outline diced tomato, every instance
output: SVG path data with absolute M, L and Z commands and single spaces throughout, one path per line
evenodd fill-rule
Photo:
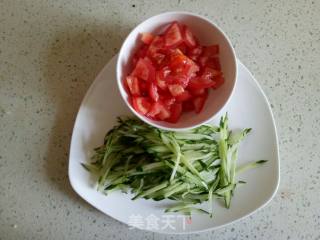
M 185 75 L 180 74 L 178 75 L 171 75 L 167 76 L 165 80 L 166 80 L 166 81 L 169 85 L 173 85 L 177 84 L 183 86 L 181 87 L 186 88 L 189 82 L 189 78 Z
M 175 97 L 178 102 L 181 102 L 186 101 L 192 98 L 192 95 L 188 92 L 190 91 L 185 90 L 184 92 L 176 96 Z
M 136 53 L 135 56 L 138 60 L 140 58 L 144 58 L 146 55 L 148 50 L 148 46 L 146 45 L 144 45 L 142 46 L 141 47 Z
M 177 48 L 184 54 L 186 54 L 188 49 L 187 45 L 185 43 L 181 43 Z
M 153 41 L 154 37 L 154 35 L 150 33 L 146 32 L 147 33 L 143 33 L 141 34 L 141 38 L 142 42 L 148 45 Z
M 191 60 L 188 62 L 189 63 L 185 65 L 185 69 L 183 70 L 185 70 L 184 74 L 190 78 L 194 77 L 196 74 L 200 69 L 198 65 Z
M 187 54 L 189 58 L 190 58 L 194 61 L 197 61 L 199 57 L 202 53 L 202 48 L 203 50 L 202 46 L 197 46 L 197 47 L 190 49 L 189 49 Z
M 149 46 L 147 53 L 147 55 L 153 59 L 155 58 L 157 53 L 163 49 L 164 49 L 164 41 L 163 37 L 157 36 L 153 38 L 153 40 Z
M 205 67 L 205 68 L 201 76 L 201 77 L 205 78 L 212 79 L 215 77 L 223 75 L 222 74 L 222 72 L 218 70 L 213 69 L 209 67 Z
M 166 31 L 165 34 L 164 38 L 165 40 L 165 46 L 169 48 L 172 48 L 178 46 L 183 40 L 181 31 L 180 27 L 177 22 L 173 22 Z
M 161 107 L 162 107 L 160 102 L 156 102 L 154 103 L 153 103 L 148 113 L 147 114 L 148 118 L 149 117 L 155 118 L 157 114 L 158 115 L 161 111 Z
M 152 82 L 150 82 L 149 85 L 149 95 L 152 100 L 156 102 L 159 100 L 159 96 L 158 91 L 156 84 L 155 84 Z
M 173 103 L 174 104 L 176 100 L 174 97 L 169 97 L 171 96 L 164 98 L 162 101 L 164 105 L 167 109 L 170 109 Z
M 205 46 L 203 50 L 203 56 L 212 57 L 218 54 L 219 54 L 219 45 L 211 45 L 209 46 Z
M 184 41 L 189 48 L 194 48 L 197 44 L 197 42 L 194 36 L 187 26 L 183 26 L 183 37 Z
M 209 58 L 206 56 L 200 56 L 198 60 L 198 62 L 201 67 L 205 67 L 207 62 Z
M 130 92 L 133 96 L 139 96 L 140 94 L 139 81 L 137 77 L 129 76 L 126 77 L 126 82 Z
M 148 46 L 147 45 L 143 45 L 134 55 L 132 60 L 133 66 L 136 66 L 137 63 L 140 58 L 144 58 L 146 55 L 148 50 Z
M 185 91 L 183 87 L 181 85 L 177 84 L 171 84 L 173 85 L 168 85 L 168 88 L 172 96 L 176 97 L 177 96 L 181 94 Z
M 167 89 L 167 85 L 166 80 L 167 76 L 169 75 L 171 71 L 169 67 L 167 66 L 164 67 L 158 71 L 156 73 L 156 82 L 159 88 L 163 90 L 166 90 Z
M 166 56 L 165 54 L 159 53 L 154 53 L 152 57 L 153 61 L 158 65 L 161 65 L 163 62 Z
M 200 96 L 193 99 L 193 102 L 195 110 L 196 113 L 200 113 L 203 108 L 208 95 L 206 93 L 204 96 Z
M 170 67 L 173 69 L 181 68 L 182 67 L 187 63 L 189 58 L 185 55 L 183 54 L 181 50 L 177 49 L 173 49 L 175 50 L 170 51 Z
M 143 96 L 147 96 L 148 94 L 148 85 L 146 81 L 139 80 L 140 95 Z
M 183 111 L 189 112 L 194 110 L 195 108 L 192 100 L 188 101 L 186 101 L 182 103 Z
M 224 81 L 225 81 L 223 77 L 222 76 L 218 76 L 218 77 L 214 79 L 216 84 L 211 88 L 215 89 L 219 88 L 222 84 L 223 86 Z
M 200 96 L 206 94 L 207 91 L 209 91 L 205 88 L 193 88 L 195 89 L 190 89 L 190 91 L 191 95 L 196 96 Z
M 171 114 L 169 110 L 164 106 L 162 105 L 160 112 L 157 116 L 160 120 L 164 120 L 169 118 Z
M 174 72 L 175 73 L 180 75 L 182 74 L 189 78 L 195 73 L 200 70 L 199 69 L 199 68 L 195 62 L 194 62 L 180 51 L 181 50 L 177 49 L 176 50 L 171 52 L 170 59 L 170 67 Z
M 139 78 L 146 81 L 154 81 L 155 79 L 155 69 L 150 60 L 151 59 L 145 58 L 140 58 L 137 63 L 135 68 L 131 74 L 131 75 Z
M 171 113 L 170 117 L 166 120 L 167 122 L 176 123 L 179 119 L 181 115 L 182 111 L 182 104 L 180 103 L 174 103 L 171 108 Z
M 144 97 L 133 97 L 132 99 L 132 103 L 135 110 L 140 113 L 144 115 L 148 113 L 150 109 L 151 105 L 151 104 L 148 98 Z
M 189 89 L 194 90 L 207 88 L 214 87 L 212 86 L 216 85 L 215 81 L 214 81 L 210 79 L 198 77 L 190 80 L 188 87 Z
M 210 58 L 208 58 L 205 64 L 205 66 L 209 67 L 213 69 L 221 71 L 221 67 L 219 59 L 220 58 L 214 57 Z
M 160 73 L 158 72 L 157 71 L 156 78 L 156 83 L 158 87 L 162 90 L 166 90 L 167 88 L 167 84 L 165 80 L 163 80 L 159 77 Z

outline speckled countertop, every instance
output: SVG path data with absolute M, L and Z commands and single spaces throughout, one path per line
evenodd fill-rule
M 34 1 L 0 0 L 0 239 L 183 239 L 320 239 L 320 140 L 320 1 L 315 0 L 297 1 L 190 1 L 182 0 L 160 1 L 112 1 L 102 0 Z M 99 212 L 79 198 L 69 185 L 67 171 L 69 143 L 74 121 L 81 99 L 99 71 L 119 49 L 124 38 L 135 25 L 147 17 L 169 10 L 188 10 L 206 16 L 221 26 L 230 37 L 239 58 L 254 74 L 271 102 L 278 128 L 281 160 L 281 184 L 277 194 L 270 204 L 250 217 L 224 228 L 206 233 L 183 236 L 172 236 L 132 230 Z

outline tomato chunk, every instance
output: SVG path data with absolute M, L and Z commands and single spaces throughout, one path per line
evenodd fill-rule
M 192 90 L 194 90 L 208 88 L 212 87 L 216 85 L 216 82 L 210 79 L 201 77 L 199 77 L 197 78 L 191 79 L 188 87 Z
M 212 45 L 204 47 L 203 54 L 203 56 L 212 57 L 218 54 L 219 54 L 219 45 Z
M 222 84 L 223 86 L 224 81 L 225 81 L 223 77 L 222 76 L 218 76 L 220 77 L 215 78 L 215 82 L 216 84 L 211 88 L 215 89 L 219 88 Z
M 215 69 L 220 71 L 221 70 L 221 66 L 220 63 L 219 58 L 215 57 L 211 58 L 208 58 L 206 61 L 205 66 L 209 67 L 213 69 Z
M 157 116 L 160 120 L 164 120 L 169 118 L 171 114 L 169 110 L 164 106 L 162 104 L 160 112 Z
M 197 44 L 197 42 L 194 36 L 187 26 L 183 26 L 183 37 L 184 41 L 189 48 L 194 48 Z
M 157 86 L 152 82 L 150 82 L 149 87 L 149 95 L 152 100 L 156 102 L 159 100 L 159 96 Z
M 157 114 L 158 115 L 161 111 L 161 109 L 162 107 L 160 102 L 156 102 L 154 103 L 153 103 L 148 113 L 147 114 L 148 118 L 149 117 L 155 118 Z
M 186 89 L 185 91 L 175 97 L 175 99 L 179 102 L 187 101 L 188 100 L 192 98 L 193 97 Z
M 145 32 L 147 33 L 142 33 L 141 36 L 141 41 L 146 44 L 148 45 L 153 41 L 154 37 L 154 35 L 150 33 Z
M 179 45 L 179 44 L 183 42 L 182 34 L 181 31 L 180 27 L 177 22 L 173 22 L 169 27 L 166 32 L 164 38 L 165 36 L 165 46 L 169 48 L 175 47 Z
M 205 95 L 194 98 L 193 101 L 194 106 L 195 110 L 196 113 L 200 113 L 203 108 L 207 98 L 207 94 L 205 94 Z
M 139 81 L 137 77 L 129 76 L 127 76 L 126 81 L 128 87 L 130 92 L 133 96 L 139 96 L 140 94 L 140 92 Z
M 182 103 L 183 111 L 190 112 L 190 111 L 194 111 L 195 108 L 192 100 L 188 101 L 186 101 Z
M 164 105 L 167 109 L 170 109 L 173 103 L 174 104 L 176 100 L 174 97 L 167 97 L 162 100 L 162 101 Z
M 199 56 L 203 53 L 202 52 L 203 47 L 201 46 L 197 46 L 197 47 L 190 49 L 189 49 L 187 54 L 189 58 L 190 58 L 194 61 L 198 61 Z
M 131 75 L 139 78 L 146 81 L 154 81 L 155 79 L 155 69 L 151 61 L 147 58 L 140 58 L 137 63 L 135 68 L 131 74 Z
M 157 85 L 160 89 L 165 90 L 167 89 L 167 85 L 166 80 L 167 76 L 169 75 L 171 71 L 169 67 L 165 66 L 167 67 L 164 67 L 160 70 L 156 72 L 156 81 Z
M 204 88 L 196 88 L 194 89 L 190 89 L 190 91 L 191 95 L 196 96 L 198 96 L 205 95 L 208 90 Z
M 151 104 L 148 98 L 144 97 L 133 97 L 132 100 L 133 106 L 136 111 L 144 115 L 148 113 L 150 109 L 151 105 Z
M 171 113 L 170 117 L 165 121 L 173 123 L 179 122 L 178 121 L 181 115 L 182 111 L 182 104 L 180 103 L 176 103 L 172 105 L 171 109 Z
M 168 88 L 172 96 L 176 97 L 177 96 L 181 94 L 185 91 L 183 87 L 181 85 L 177 84 L 171 84 L 173 85 L 168 85 Z

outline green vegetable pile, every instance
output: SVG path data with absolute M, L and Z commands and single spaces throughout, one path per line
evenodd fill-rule
M 236 165 L 239 142 L 244 139 L 251 129 L 245 129 L 241 132 L 233 133 L 228 128 L 228 119 L 226 115 L 221 118 L 219 126 L 203 125 L 195 129 L 183 132 L 174 132 L 161 130 L 148 125 L 135 118 L 119 118 L 119 124 L 106 134 L 103 145 L 95 149 L 95 154 L 92 159 L 93 163 L 83 164 L 86 169 L 98 176 L 98 190 L 106 194 L 117 189 L 127 192 L 130 188 L 134 195 L 133 200 L 140 198 L 158 200 L 169 199 L 177 201 L 177 205 L 166 209 L 166 212 L 181 212 L 188 215 L 193 211 L 209 213 L 212 217 L 212 201 L 216 198 L 223 199 L 226 208 L 230 208 L 231 198 L 237 185 L 244 183 L 236 181 L 235 176 L 237 172 L 263 164 L 265 160 L 250 163 L 237 169 Z M 206 201 L 210 202 L 208 211 L 194 207 L 194 205 Z

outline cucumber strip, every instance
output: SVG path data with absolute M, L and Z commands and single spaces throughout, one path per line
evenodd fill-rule
M 251 162 L 250 162 L 241 166 L 236 169 L 236 173 L 238 174 L 250 169 L 252 169 L 260 166 L 266 163 L 269 160 L 257 160 L 259 161 Z
M 154 186 L 156 187 L 151 188 L 144 192 L 142 192 L 131 199 L 134 200 L 138 198 L 141 198 L 149 195 L 161 189 L 166 187 L 168 185 L 168 181 L 166 181 L 161 184 Z

